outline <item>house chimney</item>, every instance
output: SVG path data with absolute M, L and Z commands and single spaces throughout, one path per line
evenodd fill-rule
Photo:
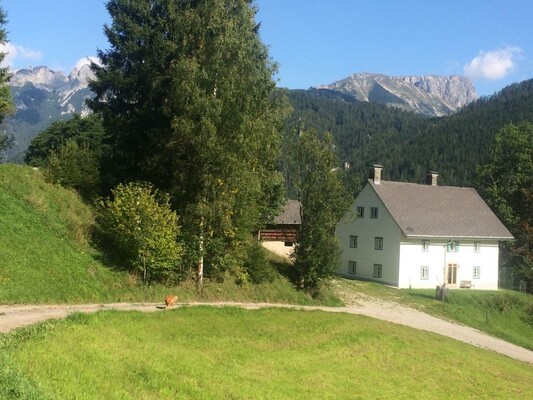
M 383 167 L 383 166 L 375 164 L 370 168 L 369 178 L 373 180 L 375 184 L 380 184 L 381 182 L 381 174 Z
M 439 184 L 437 182 L 439 173 L 435 171 L 429 171 L 426 176 L 426 183 L 427 185 L 436 186 Z

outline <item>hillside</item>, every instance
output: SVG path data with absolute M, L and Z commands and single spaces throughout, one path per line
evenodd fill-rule
M 290 91 L 289 97 L 294 110 L 293 118 L 308 127 L 316 129 L 320 132 L 329 131 L 333 134 L 341 163 L 349 162 L 353 173 L 365 178 L 369 164 L 376 163 L 384 165 L 384 179 L 423 182 L 427 170 L 436 170 L 441 174 L 441 184 L 471 186 L 475 185 L 475 171 L 478 164 L 487 160 L 488 152 L 497 131 L 507 124 L 526 120 L 533 121 L 533 79 L 509 86 L 490 97 L 481 98 L 464 107 L 455 114 L 445 117 L 427 119 L 415 114 L 370 103 L 360 102 L 345 94 L 327 90 Z
M 81 198 L 72 191 L 45 182 L 41 172 L 30 167 L 10 164 L 0 165 L 0 304 L 136 302 L 160 302 L 170 292 L 179 296 L 180 301 L 243 301 L 302 304 L 321 304 L 338 305 L 339 301 L 328 288 L 316 299 L 296 290 L 287 278 L 277 273 L 272 283 L 241 285 L 229 278 L 217 283 L 206 280 L 202 291 L 198 291 L 193 281 L 187 281 L 172 287 L 155 284 L 148 286 L 141 285 L 134 277 L 122 271 L 116 271 L 104 262 L 104 255 L 92 247 L 88 240 L 94 217 L 92 208 L 82 202 Z M 274 266 L 287 267 L 283 261 L 272 257 L 271 262 Z
M 81 201 L 79 196 L 58 186 L 51 185 L 45 182 L 40 171 L 27 167 L 6 164 L 0 166 L 0 213 L 1 217 L 0 246 L 0 303 L 37 303 L 54 301 L 63 302 L 96 301 L 116 300 L 121 297 L 108 289 L 114 288 L 119 292 L 129 290 L 124 274 L 113 272 L 104 266 L 99 259 L 100 255 L 89 247 L 87 240 L 88 233 L 93 217 L 90 208 Z

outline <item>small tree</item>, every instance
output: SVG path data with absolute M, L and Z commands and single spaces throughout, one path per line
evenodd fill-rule
M 87 145 L 78 145 L 74 140 L 69 140 L 56 150 L 52 150 L 44 165 L 44 173 L 48 180 L 66 187 L 70 187 L 76 189 L 83 197 L 90 198 L 98 192 L 100 182 L 98 158 Z
M 517 125 L 511 124 L 501 129 L 496 136 L 495 140 L 490 152 L 490 159 L 488 163 L 478 167 L 477 178 L 483 194 L 489 205 L 506 225 L 514 236 L 516 241 L 504 245 L 503 252 L 519 278 L 529 281 L 528 287 L 533 285 L 533 124 L 526 122 Z
M 301 206 L 301 216 L 302 222 L 294 255 L 296 268 L 299 276 L 298 286 L 302 289 L 308 291 L 316 290 L 323 280 L 331 276 L 338 266 L 340 249 L 334 233 L 335 227 L 350 203 L 351 197 L 343 183 L 342 172 L 337 168 L 338 164 L 335 154 L 331 135 L 326 133 L 322 139 L 313 131 L 307 131 L 300 134 L 297 146 L 296 162 L 297 168 L 293 177 L 293 181 Z
M 131 272 L 142 276 L 144 282 L 177 280 L 181 278 L 180 264 L 183 248 L 178 241 L 179 229 L 177 215 L 170 208 L 168 195 L 161 193 L 148 183 L 120 184 L 112 190 L 113 198 L 100 201 L 101 211 L 99 219 L 100 225 L 105 235 L 109 237 L 120 253 L 129 264 Z

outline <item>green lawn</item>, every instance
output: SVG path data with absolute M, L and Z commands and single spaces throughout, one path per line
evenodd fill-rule
M 77 314 L 64 321 L 55 321 L 21 330 L 3 337 L 2 352 L 5 358 L 0 377 L 0 398 L 19 399 L 332 399 L 452 399 L 524 399 L 533 392 L 533 366 L 440 336 L 360 316 L 294 310 L 266 309 L 251 311 L 234 308 L 189 307 L 149 314 L 130 312 L 102 312 L 91 315 Z

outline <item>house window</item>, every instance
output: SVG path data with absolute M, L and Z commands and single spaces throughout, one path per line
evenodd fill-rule
M 364 207 L 357 207 L 357 217 L 360 218 L 364 218 Z
M 383 238 L 381 237 L 375 237 L 375 250 L 383 250 Z
M 422 251 L 425 252 L 429 251 L 429 242 L 430 244 L 429 240 L 422 240 Z
M 429 266 L 421 266 L 420 275 L 420 279 L 423 280 L 428 280 L 429 278 Z
M 382 278 L 382 265 L 380 264 L 374 264 L 373 267 L 373 277 L 376 278 Z
M 358 240 L 358 236 L 350 236 L 350 248 L 357 248 Z
M 294 242 L 286 241 L 284 243 L 285 248 L 286 247 L 292 247 L 294 244 Z
M 356 261 L 349 261 L 348 264 L 348 273 L 351 274 L 356 274 Z
M 478 242 L 474 242 L 474 252 L 479 253 L 480 251 L 480 243 Z
M 369 210 L 371 210 L 370 218 L 373 219 L 377 219 L 378 217 L 378 209 L 377 207 L 373 207 Z
M 480 279 L 480 266 L 474 266 L 473 269 L 473 279 Z
M 450 252 L 458 252 L 459 250 L 459 243 L 455 241 L 453 241 L 447 244 L 447 251 Z

